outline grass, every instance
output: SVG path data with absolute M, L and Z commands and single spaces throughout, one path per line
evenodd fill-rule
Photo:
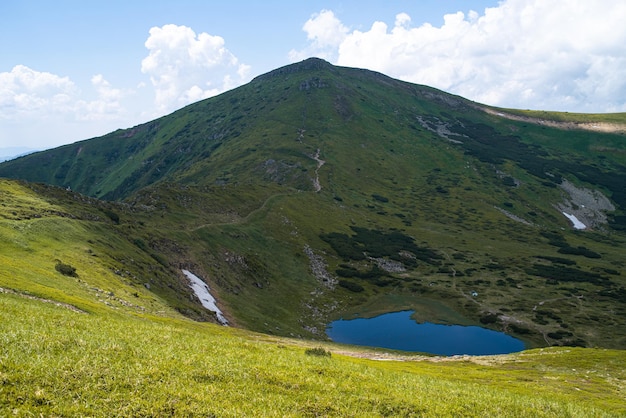
M 624 235 L 616 230 L 576 232 L 553 206 L 564 198 L 547 170 L 580 186 L 597 188 L 622 203 L 625 154 L 621 135 L 566 131 L 472 112 L 464 100 L 371 73 L 326 67 L 321 73 L 302 71 L 256 80 L 252 84 L 186 108 L 159 121 L 1 165 L 1 172 L 13 175 L 20 169 L 38 178 L 98 196 L 126 199 L 117 203 L 97 200 L 62 188 L 0 180 L 0 402 L 0 416 L 547 416 L 625 416 L 625 351 L 595 348 L 546 347 L 506 356 L 448 359 L 342 346 L 321 341 L 328 321 L 349 312 L 370 315 L 398 309 L 415 309 L 417 320 L 478 325 L 482 318 L 493 328 L 517 334 L 531 347 L 562 344 L 624 349 L 626 345 Z M 194 299 L 179 269 L 187 268 L 206 280 L 232 323 L 264 334 L 190 321 L 214 319 Z M 339 237 L 352 249 L 395 261 L 429 249 L 428 262 L 406 262 L 407 271 L 381 273 L 370 258 L 343 254 L 322 238 Z M 453 143 L 427 129 L 415 116 L 432 123 L 443 122 L 452 130 L 468 127 L 463 144 Z M 340 270 L 353 285 L 332 287 L 318 276 L 325 271 L 332 277 Z M 318 165 L 311 157 L 319 149 L 325 165 L 318 170 L 322 191 L 314 192 L 311 179 Z M 327 83 L 320 89 L 299 89 L 315 76 Z M 532 222 L 530 226 L 507 218 L 499 208 Z M 290 335 L 318 340 L 283 338 Z
M 537 255 L 562 256 L 542 235 L 541 231 L 568 227 L 567 220 L 555 211 L 552 203 L 560 199 L 561 190 L 543 187 L 539 180 L 509 161 L 499 169 L 520 180 L 520 187 L 507 186 L 493 167 L 481 164 L 456 147 L 421 131 L 416 137 L 408 135 L 405 122 L 388 109 L 406 105 L 383 89 L 375 92 L 381 99 L 359 105 L 372 107 L 387 118 L 382 132 L 378 120 L 363 116 L 365 111 L 353 107 L 355 123 L 323 122 L 335 126 L 332 131 L 309 125 L 302 144 L 288 138 L 302 152 L 299 165 L 313 169 L 316 162 L 305 156 L 319 147 L 326 162 L 319 172 L 323 191 L 316 193 L 288 184 L 253 182 L 254 172 L 238 171 L 259 165 L 253 160 L 276 156 L 272 147 L 288 147 L 277 129 L 257 145 L 257 151 L 245 155 L 246 162 L 228 165 L 239 156 L 234 148 L 215 149 L 214 159 L 229 167 L 229 172 L 199 165 L 195 170 L 231 180 L 222 185 L 170 183 L 156 184 L 129 198 L 124 204 L 102 202 L 59 189 L 38 189 L 22 202 L 6 203 L 6 212 L 17 204 L 24 212 L 23 220 L 9 215 L 6 240 L 7 268 L 11 275 L 30 274 L 28 264 L 38 267 L 38 275 L 56 265 L 55 258 L 76 268 L 79 275 L 88 266 L 98 266 L 95 287 L 117 294 L 125 301 L 134 303 L 134 294 L 153 296 L 191 317 L 202 317 L 202 311 L 190 301 L 178 269 L 182 264 L 210 282 L 224 308 L 239 326 L 266 333 L 323 338 L 323 328 L 331 320 L 387 293 L 415 300 L 408 305 L 421 309 L 423 300 L 433 300 L 465 317 L 464 323 L 476 325 L 485 314 L 515 318 L 517 329 L 500 320 L 488 326 L 501 331 L 531 330 L 518 336 L 534 347 L 549 344 L 576 344 L 616 348 L 625 348 L 623 304 L 615 301 L 625 283 L 620 249 L 624 241 L 620 234 L 578 234 L 565 230 L 561 233 L 570 248 L 585 247 L 602 258 L 590 259 L 570 254 L 568 260 L 577 262 L 576 271 L 583 275 L 607 275 L 601 271 L 613 268 L 618 274 L 594 284 L 568 282 L 546 287 L 546 278 L 531 273 L 547 269 L 535 266 Z M 414 269 L 377 280 L 356 277 L 331 291 L 311 275 L 310 262 L 303 250 L 308 246 L 323 259 L 328 273 L 335 276 L 347 262 L 320 238 L 332 234 L 354 235 L 354 228 L 412 237 L 418 247 L 435 250 L 440 265 L 419 262 Z M 124 273 L 130 285 L 123 293 L 108 285 L 113 270 Z M 525 226 L 507 219 L 495 206 L 533 222 L 536 226 Z M 372 271 L 374 263 L 366 260 L 349 266 L 360 274 Z M 542 304 L 554 314 L 537 318 L 533 308 Z M 244 134 L 236 139 L 243 148 L 259 138 Z M 34 216 L 52 210 L 77 217 Z M 15 245 L 24 245 L 25 257 L 14 257 Z M 562 331 L 572 332 L 571 338 L 550 339 Z M 401 307 L 390 303 L 385 307 L 389 312 Z M 315 101 L 306 105 L 312 118 Z M 468 298 L 472 291 L 479 292 L 480 298 Z M 39 266 L 41 255 L 46 257 L 45 265 Z M 34 198 L 46 203 L 32 204 Z M 354 136 L 357 142 L 344 139 Z
M 2 206 L 0 225 L 0 359 L 0 416 L 415 416 L 606 417 L 626 414 L 623 398 L 625 351 L 561 348 L 534 350 L 507 356 L 444 359 L 356 348 L 321 342 L 281 338 L 187 320 L 175 308 L 178 302 L 171 293 L 158 292 L 159 281 L 176 271 L 164 269 L 151 255 L 151 238 L 138 223 L 129 222 L 127 212 L 118 207 L 119 225 L 93 202 L 80 203 L 80 194 L 39 193 L 21 183 L 1 180 Z M 301 268 L 287 243 L 304 244 L 299 234 L 292 234 L 299 216 L 308 216 L 285 198 L 273 199 L 239 225 L 221 224 L 178 233 L 199 236 L 209 245 L 224 245 L 242 255 L 254 267 L 249 237 L 258 241 L 266 228 L 284 225 L 277 239 L 267 236 L 262 241 L 270 254 L 280 254 L 275 265 L 290 264 L 295 276 Z M 269 291 L 287 301 L 281 291 L 309 292 L 308 284 L 287 278 L 283 284 L 271 278 Z M 247 314 L 282 315 L 285 311 L 265 314 L 263 304 L 255 309 L 249 285 L 241 283 L 243 293 L 250 303 Z M 58 260 L 75 268 L 76 277 L 57 271 Z M 412 303 L 414 297 L 400 295 L 397 302 L 383 302 L 382 310 L 394 303 Z M 281 309 L 299 311 L 299 301 L 292 297 L 294 306 L 287 304 Z M 135 243 L 138 236 L 146 241 L 142 246 Z M 289 321 L 277 324 L 288 329 Z M 273 323 L 268 331 L 279 332 Z M 300 195 L 307 201 L 312 195 Z M 379 356 L 387 361 L 371 360 Z
M 623 392 L 625 351 L 572 348 L 539 349 L 506 356 L 447 359 L 356 348 L 315 341 L 287 339 L 191 321 L 181 315 L 171 294 L 154 292 L 161 276 L 174 275 L 150 256 L 151 246 L 134 244 L 137 236 L 151 242 L 139 224 L 130 223 L 122 209 L 119 225 L 108 216 L 93 217 L 102 210 L 92 204 L 73 203 L 79 195 L 69 194 L 71 199 L 40 194 L 20 183 L 1 181 L 3 210 L 0 222 L 0 358 L 0 416 L 399 416 L 608 417 L 626 414 Z M 299 216 L 310 216 L 284 197 L 272 200 L 239 225 L 221 224 L 178 233 L 200 237 L 220 255 L 218 244 L 245 257 L 251 268 L 257 248 L 249 246 L 268 228 L 283 225 L 277 239 L 267 235 L 262 241 L 269 254 L 275 254 L 276 263 L 263 263 L 269 269 L 290 262 L 295 276 L 301 269 L 288 244 L 303 245 L 300 234 L 292 234 Z M 237 312 L 270 316 L 301 309 L 296 298 L 276 313 L 267 313 L 262 303 L 255 309 L 251 286 L 241 282 L 243 297 L 232 301 L 248 300 L 249 306 Z M 282 284 L 271 278 L 268 288 L 285 301 L 290 297 L 280 292 L 309 292 L 308 284 L 287 278 Z M 415 303 L 415 297 L 398 290 L 397 301 L 388 300 L 373 309 L 388 309 L 391 305 Z M 76 268 L 77 278 L 56 271 L 57 260 Z M 280 332 L 275 325 L 289 329 L 290 321 L 269 324 L 268 332 Z M 301 195 L 302 200 L 315 199 L 313 195 Z M 143 285 L 147 281 L 154 284 L 151 291 Z M 301 325 L 294 319 L 293 330 Z
M 626 412 L 626 407 L 620 394 L 624 387 L 624 351 L 581 349 L 576 350 L 548 349 L 509 356 L 482 359 L 484 364 L 467 360 L 437 361 L 425 358 L 381 362 L 343 355 L 341 346 L 316 343 L 310 346 L 301 341 L 273 338 L 257 334 L 179 319 L 168 319 L 114 313 L 83 314 L 13 294 L 0 294 L 0 414 L 18 416 L 438 416 L 560 417 L 617 416 Z M 307 355 L 308 350 L 333 352 L 332 356 Z
M 0 191 L 2 195 L 0 215 L 0 287 L 12 289 L 38 297 L 75 305 L 82 310 L 93 312 L 111 306 L 119 309 L 140 312 L 159 312 L 173 316 L 180 316 L 179 312 L 185 310 L 190 316 L 207 315 L 189 299 L 190 290 L 180 282 L 171 280 L 177 273 L 160 264 L 147 252 L 136 246 L 128 224 L 117 225 L 94 204 L 76 202 L 77 194 L 68 199 L 64 196 L 52 198 L 43 196 L 23 184 L 0 179 Z M 57 270 L 58 265 L 66 265 L 75 269 L 74 274 L 68 276 Z
M 585 113 L 560 112 L 554 111 L 530 110 L 510 109 L 506 109 L 492 108 L 516 115 L 525 116 L 535 119 L 559 122 L 590 123 L 613 123 L 619 125 L 623 131 L 626 127 L 624 123 L 625 113 L 601 113 L 597 114 Z

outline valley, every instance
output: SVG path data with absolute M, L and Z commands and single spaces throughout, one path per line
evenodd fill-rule
M 251 385 L 260 398 L 263 385 L 279 388 L 282 413 L 297 403 L 309 416 L 346 412 L 367 397 L 362 412 L 382 415 L 422 408 L 425 416 L 456 415 L 476 390 L 476 382 L 492 381 L 478 402 L 484 414 L 498 414 L 488 399 L 498 398 L 522 415 L 557 416 L 565 409 L 573 416 L 623 414 L 624 375 L 619 371 L 626 343 L 626 133 L 626 114 L 584 115 L 491 108 L 424 86 L 402 82 L 371 71 L 334 66 L 320 59 L 309 59 L 259 76 L 248 84 L 141 125 L 0 163 L 0 314 L 13 319 L 22 306 L 35 316 L 3 321 L 4 347 L 12 347 L 0 369 L 0 381 L 26 405 L 40 405 L 44 415 L 93 414 L 90 406 L 70 408 L 64 395 L 45 384 L 44 362 L 29 365 L 18 347 L 53 362 L 78 386 L 88 381 L 96 395 L 106 387 L 129 408 L 116 414 L 164 414 L 167 409 L 211 413 L 181 382 L 208 388 L 225 403 L 239 401 L 222 384 Z M 409 310 L 417 322 L 484 327 L 522 340 L 528 351 L 501 357 L 448 359 L 331 344 L 325 331 L 329 323 L 340 318 L 366 317 Z M 425 381 L 460 390 L 448 409 L 423 401 L 406 401 L 411 385 L 428 386 Z M 165 376 L 175 380 L 178 393 L 159 385 L 151 405 L 137 405 L 113 381 L 120 377 L 127 389 L 142 390 Z M 346 387 L 330 390 L 343 376 L 350 380 L 375 375 L 374 383 L 357 394 Z M 388 399 L 374 394 L 387 379 L 399 386 Z M 558 391 L 557 400 L 532 398 L 545 384 Z M 115 370 L 103 370 L 79 348 L 87 347 Z M 180 338 L 195 349 L 178 355 L 168 343 Z M 127 361 L 137 367 L 137 380 L 120 369 Z M 340 393 L 350 393 L 346 406 L 335 403 Z M 540 403 L 538 407 L 523 406 L 530 397 Z M 513 380 L 505 376 L 508 368 L 516 370 Z M 42 392 L 25 393 L 35 384 Z M 387 364 L 363 359 L 390 359 Z M 309 376 L 296 371 L 302 363 Z M 310 356 L 304 350 L 323 347 Z M 85 370 L 96 370 L 102 381 Z M 134 331 L 128 337 L 118 327 Z M 200 366 L 209 361 L 212 372 Z M 551 378 L 539 376 L 545 368 Z

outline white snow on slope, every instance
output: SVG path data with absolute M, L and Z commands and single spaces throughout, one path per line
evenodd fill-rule
M 191 282 L 190 286 L 196 295 L 200 300 L 202 306 L 211 311 L 216 313 L 218 321 L 223 325 L 228 325 L 228 320 L 223 315 L 222 311 L 217 307 L 215 298 L 210 293 L 210 289 L 206 283 L 194 274 L 187 270 L 181 270 Z
M 587 228 L 585 224 L 580 221 L 575 215 L 566 213 L 567 212 L 562 212 L 564 216 L 565 216 L 572 222 L 575 229 L 582 230 Z

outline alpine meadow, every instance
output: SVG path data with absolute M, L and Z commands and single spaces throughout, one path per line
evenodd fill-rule
M 141 125 L 0 163 L 0 416 L 498 416 L 577 417 L 626 416 L 626 114 L 579 114 L 494 108 L 425 86 L 403 82 L 369 70 L 335 66 L 315 57 L 259 76 L 247 84 Z M 331 343 L 325 332 L 329 322 L 341 318 L 367 317 L 410 309 L 416 322 L 481 326 L 522 339 L 527 350 L 506 355 L 445 357 Z M 209 308 L 193 289 L 190 274 L 205 281 L 219 311 Z

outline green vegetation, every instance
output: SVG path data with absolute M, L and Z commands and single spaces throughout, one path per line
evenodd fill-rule
M 180 319 L 168 319 L 119 312 L 112 308 L 87 314 L 9 293 L 0 293 L 0 344 L 3 348 L 0 360 L 0 414 L 4 416 L 238 416 L 464 416 L 611 417 L 626 413 L 622 392 L 626 376 L 622 367 L 626 358 L 623 351 L 587 349 L 541 349 L 514 355 L 467 359 L 445 359 L 421 357 L 405 357 L 381 352 L 349 351 L 353 356 L 346 356 L 346 348 L 329 344 L 309 346 L 305 342 L 276 338 Z M 379 356 L 391 361 L 375 361 L 366 358 Z
M 191 105 L 149 123 L 0 164 L 0 176 L 25 179 L 32 183 L 3 182 L 0 249 L 6 286 L 45 298 L 69 300 L 92 291 L 86 284 L 74 288 L 69 285 L 94 279 L 102 301 L 207 321 L 215 320 L 194 298 L 180 270 L 186 268 L 206 280 L 232 324 L 249 330 L 283 336 L 324 339 L 325 324 L 343 315 L 414 309 L 421 320 L 482 325 L 520 337 L 531 347 L 554 345 L 626 349 L 626 323 L 624 246 L 626 162 L 624 132 L 617 128 L 593 132 L 575 121 L 624 124 L 624 114 L 597 116 L 542 114 L 543 123 L 500 116 L 496 111 L 431 88 L 405 83 L 368 71 L 338 67 L 313 59 L 268 73 L 237 89 Z M 590 226 L 584 231 L 574 230 L 561 211 L 578 215 Z M 58 261 L 75 269 L 78 278 L 55 270 Z M 15 277 L 33 277 L 23 287 L 6 285 Z M 41 278 L 53 273 L 60 287 L 52 289 Z M 552 314 L 536 315 L 539 308 Z
M 356 234 L 351 237 L 344 234 L 336 233 L 324 234 L 320 237 L 330 244 L 340 257 L 349 260 L 363 260 L 367 257 L 377 258 L 384 257 L 389 257 L 392 259 L 410 264 L 415 264 L 412 260 L 417 259 L 430 264 L 438 265 L 439 261 L 442 257 L 434 251 L 427 248 L 421 248 L 415 244 L 413 238 L 405 235 L 397 231 L 393 231 L 388 233 L 357 227 L 350 227 Z
M 322 347 L 317 347 L 313 348 L 310 348 L 305 350 L 305 354 L 315 356 L 327 357 L 331 357 L 332 353 L 328 351 Z
M 373 72 L 336 67 L 315 58 L 268 73 L 239 88 L 143 125 L 0 164 L 0 175 L 31 181 L 0 180 L 0 416 L 624 416 L 624 350 L 626 346 L 626 234 L 626 176 L 625 115 L 541 114 L 542 121 L 500 115 L 484 107 L 434 89 L 398 81 Z M 478 325 L 513 334 L 535 349 L 508 356 L 445 359 L 344 347 L 324 342 L 326 324 L 342 316 L 370 316 L 395 310 L 413 310 L 416 321 Z M 216 316 L 202 307 L 181 270 L 186 268 L 206 281 L 233 328 L 215 326 Z M 561 211 L 583 217 L 587 230 L 573 230 Z M 582 125 L 588 122 L 610 124 L 603 133 Z
M 624 129 L 624 119 L 626 115 L 625 113 L 604 113 L 600 114 L 580 113 L 549 111 L 526 110 L 514 109 L 497 109 L 500 111 L 515 115 L 525 116 L 536 120 L 560 122 L 568 122 L 580 124 L 592 123 L 613 123 Z
M 66 276 L 74 277 L 78 277 L 78 275 L 76 272 L 76 268 L 68 264 L 60 263 L 62 262 L 57 262 L 55 269 L 62 274 Z
M 117 223 L 96 214 L 103 212 L 97 201 L 80 202 L 79 195 L 55 188 L 42 188 L 0 180 L 3 199 L 0 221 L 0 348 L 0 416 L 308 416 L 450 416 L 454 415 L 543 416 L 617 416 L 626 412 L 621 393 L 626 378 L 620 365 L 626 360 L 623 351 L 588 349 L 544 349 L 506 356 L 448 359 L 395 354 L 325 343 L 274 337 L 185 319 L 179 312 L 192 309 L 158 286 L 165 269 L 148 253 L 155 250 L 141 231 L 140 224 Z M 60 274 L 54 267 L 61 264 L 81 272 L 78 277 Z M 570 337 L 556 332 L 550 335 L 557 340 Z M 174 294 L 185 294 L 182 286 Z M 381 356 L 389 361 L 370 360 Z

